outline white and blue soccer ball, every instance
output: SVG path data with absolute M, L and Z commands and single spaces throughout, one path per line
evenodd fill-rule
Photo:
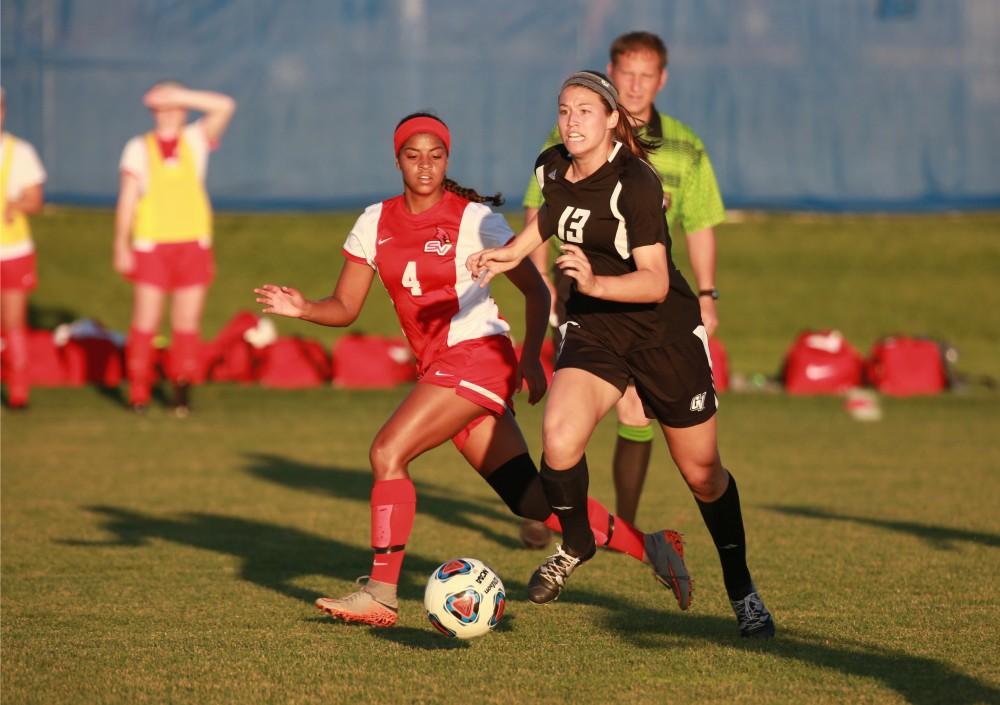
M 498 624 L 504 613 L 506 601 L 505 589 L 499 576 L 481 561 L 470 558 L 457 558 L 445 562 L 433 571 L 425 588 L 424 605 L 428 618 L 433 626 L 444 635 L 461 639 L 471 639 L 487 633 Z

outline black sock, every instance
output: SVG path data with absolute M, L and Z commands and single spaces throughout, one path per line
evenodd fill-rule
M 589 482 L 589 475 L 585 455 L 570 469 L 556 471 L 548 466 L 543 455 L 540 472 L 543 488 L 554 513 L 558 516 L 562 529 L 564 550 L 578 558 L 589 559 L 596 550 L 594 535 L 589 523 L 587 498 Z
M 527 452 L 507 461 L 485 478 L 488 483 L 511 510 L 515 514 L 521 517 L 538 521 L 545 521 L 551 514 L 550 504 L 546 496 L 536 467 Z
M 752 591 L 752 581 L 746 561 L 745 536 L 738 492 L 735 479 L 730 473 L 728 487 L 718 499 L 709 503 L 696 500 L 705 523 L 712 537 L 718 551 L 722 567 L 725 586 L 730 600 L 740 600 Z

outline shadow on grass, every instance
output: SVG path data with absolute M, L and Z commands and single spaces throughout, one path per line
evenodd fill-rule
M 862 643 L 833 640 L 825 636 L 782 628 L 779 617 L 777 638 L 769 640 L 751 640 L 739 638 L 734 619 L 651 609 L 619 600 L 609 603 L 607 596 L 583 590 L 567 594 L 566 599 L 608 609 L 603 622 L 605 627 L 638 648 L 655 649 L 726 644 L 743 652 L 768 654 L 776 657 L 879 682 L 915 705 L 934 705 L 945 702 L 954 705 L 1000 702 L 1000 690 L 961 672 L 946 663 Z
M 340 499 L 347 499 L 369 505 L 373 474 L 368 470 L 315 465 L 271 454 L 254 453 L 248 454 L 249 462 L 247 472 L 257 478 L 287 487 L 314 493 L 321 493 Z M 495 502 L 482 502 L 449 494 L 441 487 L 414 479 L 417 495 L 417 514 L 431 515 L 446 522 L 456 529 L 473 531 L 495 544 L 510 549 L 521 548 L 520 540 L 497 531 L 498 523 L 505 522 L 512 524 L 518 520 L 498 498 Z M 484 482 L 470 467 L 468 483 Z
M 141 547 L 156 539 L 212 551 L 241 559 L 239 578 L 295 599 L 311 603 L 323 594 L 297 587 L 294 582 L 298 577 L 319 575 L 342 579 L 365 572 L 371 567 L 371 550 L 298 530 L 261 522 L 212 514 L 188 513 L 166 518 L 115 507 L 92 506 L 84 508 L 99 517 L 101 527 L 115 536 L 107 541 L 61 540 L 61 544 L 86 547 Z M 408 550 L 400 591 L 402 598 L 424 593 L 423 579 L 441 563 Z
M 782 629 L 779 616 L 779 637 L 765 642 L 741 640 L 736 635 L 735 620 L 640 606 L 618 596 L 571 588 L 564 599 L 604 610 L 598 618 L 605 629 L 638 648 L 651 649 L 728 644 L 743 651 L 766 654 L 881 682 L 915 705 L 947 702 L 956 705 L 1000 701 L 1000 690 L 958 671 L 948 664 L 856 642 L 836 642 L 824 636 Z M 84 547 L 143 547 L 153 540 L 163 540 L 240 558 L 239 578 L 297 600 L 312 602 L 320 594 L 293 585 L 297 577 L 318 575 L 342 578 L 369 564 L 371 555 L 367 547 L 358 547 L 298 530 L 261 522 L 211 514 L 189 513 L 163 518 L 118 507 L 92 506 L 84 508 L 98 516 L 102 528 L 114 535 L 109 541 L 61 540 L 61 544 Z M 428 629 L 411 628 L 373 629 L 370 633 L 381 639 L 424 650 L 461 649 L 469 645 L 441 637 Z M 421 600 L 424 579 L 439 563 L 409 551 L 399 595 L 404 599 Z M 504 580 L 509 598 L 522 603 L 527 588 L 520 581 Z M 497 629 L 511 631 L 514 615 L 509 613 Z
M 990 547 L 1000 547 L 1000 535 L 956 529 L 913 522 L 844 515 L 826 511 L 815 507 L 770 505 L 764 508 L 786 515 L 826 520 L 844 521 L 913 535 L 924 540 L 936 548 L 946 550 L 953 548 L 953 542 L 960 541 L 977 543 Z

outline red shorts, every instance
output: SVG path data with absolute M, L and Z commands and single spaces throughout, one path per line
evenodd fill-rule
M 173 243 L 161 243 L 154 245 L 153 250 L 134 250 L 135 263 L 134 268 L 128 277 L 132 282 L 151 285 L 168 291 L 193 286 L 210 284 L 214 277 L 215 271 L 214 257 L 212 248 L 196 241 Z
M 513 410 L 513 395 L 517 388 L 518 361 L 512 343 L 507 336 L 496 335 L 462 342 L 438 355 L 425 366 L 417 383 L 426 383 L 454 389 L 455 393 L 483 407 L 486 412 L 494 416 L 500 416 L 509 410 Z M 470 432 L 486 418 L 486 413 L 466 426 L 453 440 L 457 447 L 461 450 Z
M 0 261 L 0 290 L 7 291 L 31 291 L 37 286 L 36 259 L 35 252 L 12 259 Z

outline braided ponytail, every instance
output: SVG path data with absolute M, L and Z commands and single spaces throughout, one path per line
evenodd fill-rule
M 446 177 L 443 183 L 444 189 L 470 201 L 478 203 L 489 203 L 495 206 L 499 206 L 503 205 L 505 201 L 502 193 L 498 192 L 491 196 L 484 196 L 480 194 L 474 189 L 461 186 L 454 180 Z

